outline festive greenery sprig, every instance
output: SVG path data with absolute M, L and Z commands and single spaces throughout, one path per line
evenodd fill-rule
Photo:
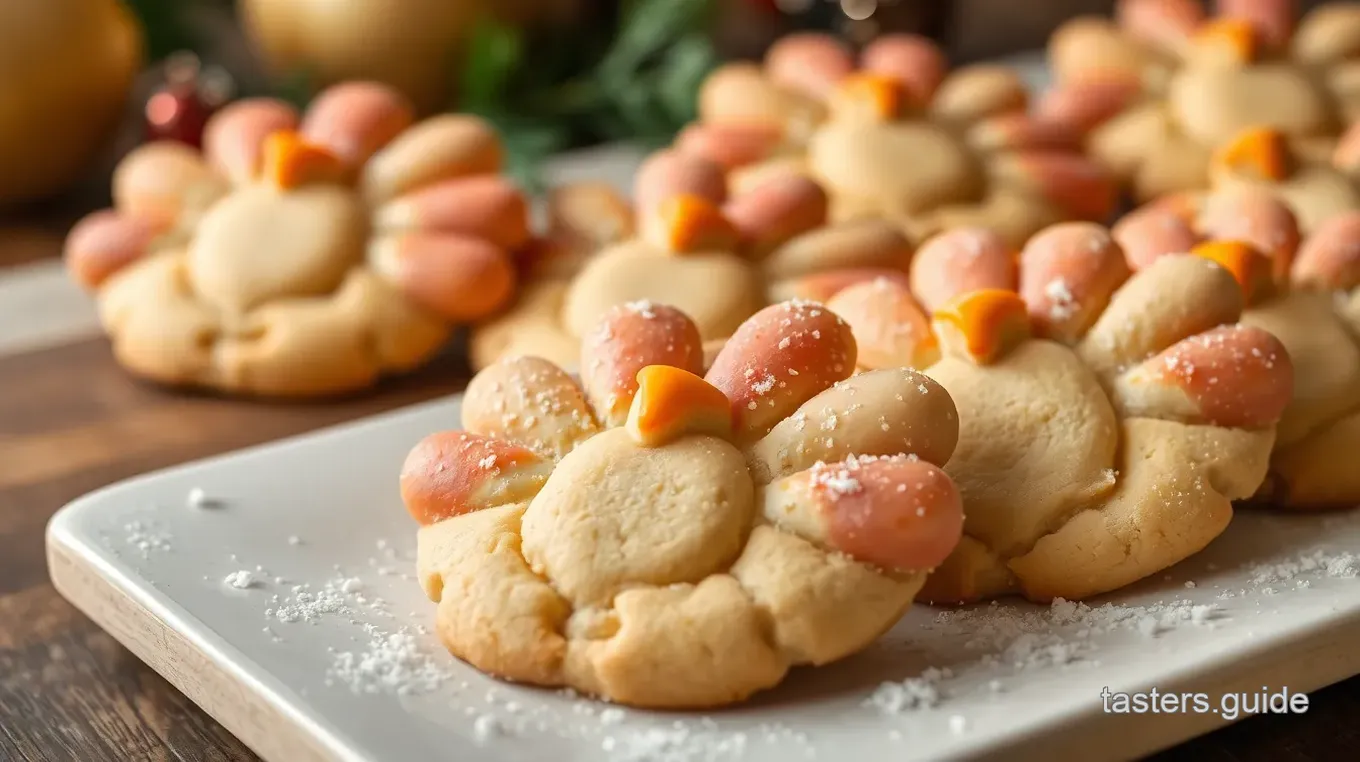
M 707 34 L 714 0 L 631 0 L 623 3 L 617 24 L 595 29 L 566 28 L 540 36 L 484 18 L 473 30 L 461 72 L 459 108 L 482 116 L 495 124 L 505 137 L 511 172 L 532 188 L 540 185 L 537 171 L 546 155 L 570 146 L 625 139 L 651 146 L 669 141 L 677 130 L 696 116 L 696 97 L 701 81 L 719 60 Z

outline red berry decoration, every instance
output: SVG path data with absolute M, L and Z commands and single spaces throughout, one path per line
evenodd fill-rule
M 167 59 L 164 68 L 164 83 L 148 100 L 145 107 L 146 140 L 175 140 L 201 149 L 202 134 L 208 118 L 228 100 L 232 89 L 231 80 L 225 72 L 215 66 L 204 71 L 198 58 L 190 53 L 179 53 Z

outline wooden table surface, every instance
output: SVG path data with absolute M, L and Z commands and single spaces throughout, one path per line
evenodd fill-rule
M 254 760 L 251 751 L 62 599 L 49 582 L 44 559 L 44 526 L 56 509 L 88 491 L 134 475 L 390 409 L 458 390 L 467 372 L 454 357 L 363 397 L 327 404 L 262 404 L 176 394 L 130 380 L 116 367 L 106 344 L 96 336 L 85 336 L 0 355 L 0 760 L 99 762 L 109 760 Z M 1307 715 L 1252 718 L 1166 752 L 1159 760 L 1360 760 L 1360 677 L 1315 693 Z M 59 231 L 33 230 L 0 220 L 0 294 L 8 272 L 29 271 L 56 257 Z M 22 322 L 26 316 L 7 314 L 0 299 L 0 332 L 8 321 Z

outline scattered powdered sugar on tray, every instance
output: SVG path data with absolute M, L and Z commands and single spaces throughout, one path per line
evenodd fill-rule
M 426 633 L 424 626 L 385 626 L 395 619 L 385 599 L 370 592 L 370 586 L 359 576 L 342 572 L 337 568 L 335 575 L 321 584 L 301 583 L 271 598 L 271 606 L 263 613 L 271 622 L 285 625 L 316 624 L 331 619 L 356 627 L 363 636 L 358 649 L 328 649 L 331 659 L 326 681 L 328 685 L 342 684 L 357 693 L 390 693 L 400 695 L 423 693 L 435 690 L 451 677 L 453 662 L 441 652 L 437 654 L 423 646 L 420 637 Z M 379 557 L 370 558 L 368 566 L 380 575 L 395 574 L 388 562 L 411 563 L 413 559 L 400 553 L 384 540 L 377 540 Z M 252 583 L 256 578 L 250 571 L 228 576 L 228 585 L 240 575 Z M 302 543 L 290 536 L 289 544 L 294 547 Z M 271 627 L 265 627 L 266 633 L 278 635 Z
M 266 610 L 265 615 L 282 623 L 291 623 L 304 622 L 314 624 L 329 615 L 340 615 L 351 616 L 354 612 L 340 586 L 344 582 L 333 580 L 318 589 L 313 589 L 309 582 L 293 586 L 287 597 L 280 600 L 278 606 Z
M 188 492 L 186 499 L 186 503 L 190 508 L 199 509 L 206 509 L 218 507 L 220 505 L 219 501 L 208 496 L 205 490 L 196 486 Z
M 939 687 L 942 681 L 952 677 L 952 670 L 930 667 L 923 671 L 921 675 L 900 681 L 888 681 L 880 684 L 869 698 L 864 701 L 865 706 L 875 708 L 885 714 L 896 714 L 911 710 L 932 708 L 939 704 L 941 699 Z
M 1323 576 L 1338 578 L 1354 578 L 1360 575 L 1360 557 L 1348 552 L 1330 554 L 1321 550 L 1300 555 L 1282 562 L 1259 564 L 1249 568 L 1250 584 L 1254 587 L 1259 588 L 1275 583 L 1294 581 L 1302 577 Z
M 1271 596 L 1278 594 L 1284 589 L 1309 589 L 1315 582 L 1325 579 L 1355 580 L 1360 577 L 1360 555 L 1345 551 L 1331 552 L 1319 549 L 1302 553 L 1282 560 L 1257 563 L 1246 568 L 1246 586 L 1235 591 L 1230 590 L 1220 593 L 1217 597 L 1225 600 L 1256 593 Z
M 127 544 L 140 552 L 144 558 L 149 556 L 154 552 L 166 552 L 172 549 L 172 535 L 167 531 L 151 523 L 138 520 L 134 520 L 125 524 L 124 528 L 126 533 L 125 540 Z
M 419 640 L 406 628 L 388 632 L 369 624 L 367 629 L 371 636 L 366 648 L 357 652 L 334 652 L 328 683 L 339 681 L 360 693 L 381 693 L 388 692 L 403 695 L 433 691 L 452 676 L 447 659 L 437 659 L 421 647 Z
M 481 706 L 473 695 L 461 696 L 473 739 L 484 746 L 504 739 L 548 734 L 594 746 L 602 753 L 598 758 L 605 762 L 737 762 L 759 746 L 778 746 L 792 758 L 815 759 L 818 751 L 805 734 L 778 723 L 741 724 L 740 729 L 727 728 L 710 716 L 675 720 L 672 715 L 633 710 L 584 697 L 570 689 L 558 689 L 556 696 L 568 702 L 564 712 L 560 702 L 544 702 L 524 697 L 514 688 L 499 685 L 485 691 Z
M 261 584 L 261 579 L 257 577 L 255 572 L 248 570 L 240 570 L 229 574 L 223 579 L 223 583 L 229 587 L 242 590 L 257 587 Z
M 600 744 L 611 762 L 692 762 L 741 758 L 746 750 L 747 738 L 745 733 L 723 733 L 717 730 L 715 724 L 710 728 L 677 720 L 672 727 L 654 727 L 630 733 L 606 736 Z
M 1128 606 L 1110 603 L 1095 606 L 1056 598 L 1050 606 L 1042 608 L 1020 603 L 994 601 L 983 606 L 938 612 L 932 621 L 923 625 L 923 630 L 954 639 L 979 657 L 969 665 L 955 665 L 954 669 L 929 667 L 918 676 L 881 683 L 863 704 L 888 715 L 936 708 L 948 698 L 948 683 L 959 670 L 984 673 L 990 694 L 1002 693 L 1004 686 L 997 677 L 1038 669 L 1063 667 L 1077 663 L 1097 664 L 1098 636 L 1118 631 L 1134 631 L 1149 639 L 1183 625 L 1211 628 L 1219 617 L 1218 606 L 1181 600 L 1144 606 Z

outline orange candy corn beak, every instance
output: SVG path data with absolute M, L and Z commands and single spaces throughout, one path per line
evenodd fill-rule
M 838 108 L 844 113 L 860 116 L 866 116 L 875 121 L 890 121 L 901 115 L 908 105 L 909 95 L 901 83 L 894 79 L 886 76 L 864 73 L 857 73 L 845 78 L 840 84 L 836 97 Z
M 1027 309 L 1023 300 L 1015 292 L 999 289 L 984 289 L 961 294 L 936 310 L 933 316 L 933 323 L 946 354 L 964 354 L 978 364 L 988 364 L 1031 335 Z
M 1260 48 L 1260 42 L 1253 26 L 1245 20 L 1232 18 L 1220 18 L 1204 24 L 1193 38 L 1195 44 L 1200 50 L 1212 53 L 1215 60 L 1245 65 L 1258 59 Z
M 1230 172 L 1246 174 L 1257 179 L 1279 182 L 1287 178 L 1291 171 L 1289 148 L 1283 135 L 1278 131 L 1267 128 L 1257 128 L 1244 131 L 1218 150 L 1214 158 L 1214 166 Z
M 690 194 L 680 194 L 664 200 L 658 210 L 659 218 L 657 231 L 658 243 L 668 250 L 677 253 L 700 251 L 731 250 L 737 246 L 739 234 L 717 205 L 702 197 Z
M 643 367 L 637 374 L 638 387 L 625 426 L 634 440 L 647 447 L 658 447 L 688 434 L 706 434 L 729 439 L 733 431 L 731 403 L 722 392 L 697 375 L 676 367 L 661 365 Z
M 289 189 L 312 183 L 339 182 L 344 175 L 345 168 L 339 157 L 322 147 L 306 142 L 297 131 L 281 130 L 267 135 L 264 145 L 263 177 L 280 189 Z
M 1250 244 L 1240 241 L 1219 240 L 1202 243 L 1194 247 L 1190 253 L 1211 260 L 1230 272 L 1241 286 L 1246 303 L 1251 304 L 1257 302 L 1269 292 L 1272 286 L 1271 263 L 1269 259 Z

